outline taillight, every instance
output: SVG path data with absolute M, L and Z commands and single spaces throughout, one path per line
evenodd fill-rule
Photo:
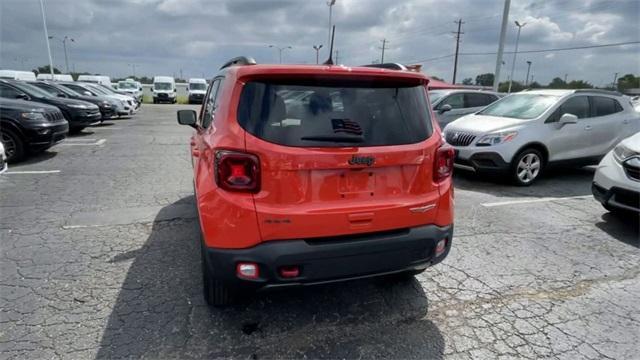
M 453 166 L 455 154 L 454 148 L 449 145 L 445 143 L 440 146 L 436 152 L 434 163 L 434 182 L 440 182 L 450 177 L 453 171 Z
M 215 177 L 216 183 L 220 188 L 230 191 L 235 191 L 258 192 L 260 189 L 260 166 L 259 159 L 256 155 L 233 151 L 223 150 L 218 150 L 215 154 Z

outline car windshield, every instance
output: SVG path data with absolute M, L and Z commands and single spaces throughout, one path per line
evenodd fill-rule
M 110 93 L 105 89 L 104 89 L 101 87 L 91 84 L 87 84 L 84 86 L 86 86 L 92 90 L 93 92 L 98 93 L 102 95 L 110 95 Z
M 206 90 L 207 85 L 203 83 L 190 83 L 189 86 L 190 90 Z
M 430 102 L 432 105 L 440 99 L 447 94 L 447 91 L 439 90 L 432 90 L 430 91 L 429 92 L 429 96 Z
M 431 135 L 432 131 L 425 91 L 423 85 L 389 82 L 380 83 L 345 81 L 326 81 L 315 79 L 299 82 L 248 82 L 244 87 L 238 107 L 238 120 L 241 126 L 253 135 L 270 142 L 288 146 L 311 147 L 379 146 L 409 144 L 423 141 Z
M 171 90 L 172 88 L 172 84 L 167 82 L 158 82 L 154 83 L 154 89 L 157 90 Z
M 35 86 L 22 82 L 16 82 L 11 84 L 28 94 L 32 96 L 44 98 L 52 97 L 53 95 Z
M 131 82 L 119 82 L 118 84 L 118 88 L 121 89 L 130 89 L 137 90 L 137 86 L 135 83 Z
M 481 115 L 513 118 L 526 120 L 535 118 L 539 116 L 545 111 L 559 100 L 560 96 L 554 95 L 530 94 L 514 94 L 501 99 L 482 110 L 476 115 Z

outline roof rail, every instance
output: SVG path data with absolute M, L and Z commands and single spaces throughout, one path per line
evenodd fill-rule
M 381 64 L 373 64 L 363 65 L 363 67 L 370 67 L 387 69 L 394 70 L 408 70 L 407 67 L 401 64 L 397 63 L 383 63 Z
M 616 96 L 623 96 L 623 94 L 617 91 L 606 90 L 600 89 L 577 89 L 573 92 L 578 93 L 595 93 L 607 95 Z
M 240 56 L 238 57 L 233 58 L 221 66 L 220 69 L 221 70 L 228 67 L 239 65 L 257 65 L 256 60 L 250 57 Z

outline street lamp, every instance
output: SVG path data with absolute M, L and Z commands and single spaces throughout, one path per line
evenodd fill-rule
M 530 61 L 526 61 L 527 65 L 528 65 L 526 78 L 525 82 L 525 86 L 527 86 L 529 83 L 529 75 L 532 62 Z
M 279 62 L 281 65 L 282 61 L 282 52 L 287 49 L 292 49 L 292 47 L 290 46 L 283 47 L 279 47 L 274 45 L 269 45 L 269 48 L 276 48 L 279 52 Z
M 520 24 L 518 21 L 515 21 L 515 25 L 518 27 L 518 31 L 516 39 L 515 47 L 515 51 L 513 57 L 511 72 L 511 75 L 509 80 L 508 93 L 512 92 L 511 91 L 512 84 L 516 60 L 518 49 L 519 40 L 521 29 L 527 24 L 525 23 Z
M 65 63 L 66 71 L 67 75 L 69 73 L 68 56 L 66 46 L 66 41 L 69 40 L 72 42 L 76 42 L 75 41 L 74 39 L 67 36 L 63 36 L 65 37 L 61 39 L 57 37 L 52 35 L 53 36 L 49 36 L 49 39 L 56 39 L 61 41 L 63 45 L 65 57 Z
M 332 7 L 335 5 L 336 1 L 336 0 L 329 0 L 326 2 L 329 8 L 329 27 L 328 42 L 326 43 L 330 44 L 331 42 L 331 38 L 332 20 Z
M 49 40 L 48 31 L 46 23 L 46 17 L 45 13 L 44 0 L 40 0 L 40 4 L 43 23 L 44 33 L 46 42 L 49 61 L 50 71 L 51 77 L 53 81 L 54 70 L 53 72 L 53 63 L 50 46 Z
M 324 46 L 321 44 L 319 45 L 313 45 L 313 48 L 316 52 L 316 64 L 319 64 L 319 50 Z

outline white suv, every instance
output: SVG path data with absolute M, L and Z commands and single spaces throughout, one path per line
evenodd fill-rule
M 598 163 L 602 157 L 623 139 L 640 130 L 640 114 L 633 110 L 632 105 L 620 93 L 598 90 L 536 90 L 522 92 L 505 97 L 477 113 L 465 116 L 447 125 L 444 130 L 445 140 L 456 148 L 455 167 L 476 172 L 506 173 L 519 185 L 531 185 L 539 176 L 547 165 L 569 164 L 580 166 Z
M 640 215 L 640 133 L 638 133 L 624 140 L 603 158 L 598 167 L 595 174 L 592 186 L 592 192 L 595 198 L 602 203 L 607 210 L 615 212 L 634 212 Z

